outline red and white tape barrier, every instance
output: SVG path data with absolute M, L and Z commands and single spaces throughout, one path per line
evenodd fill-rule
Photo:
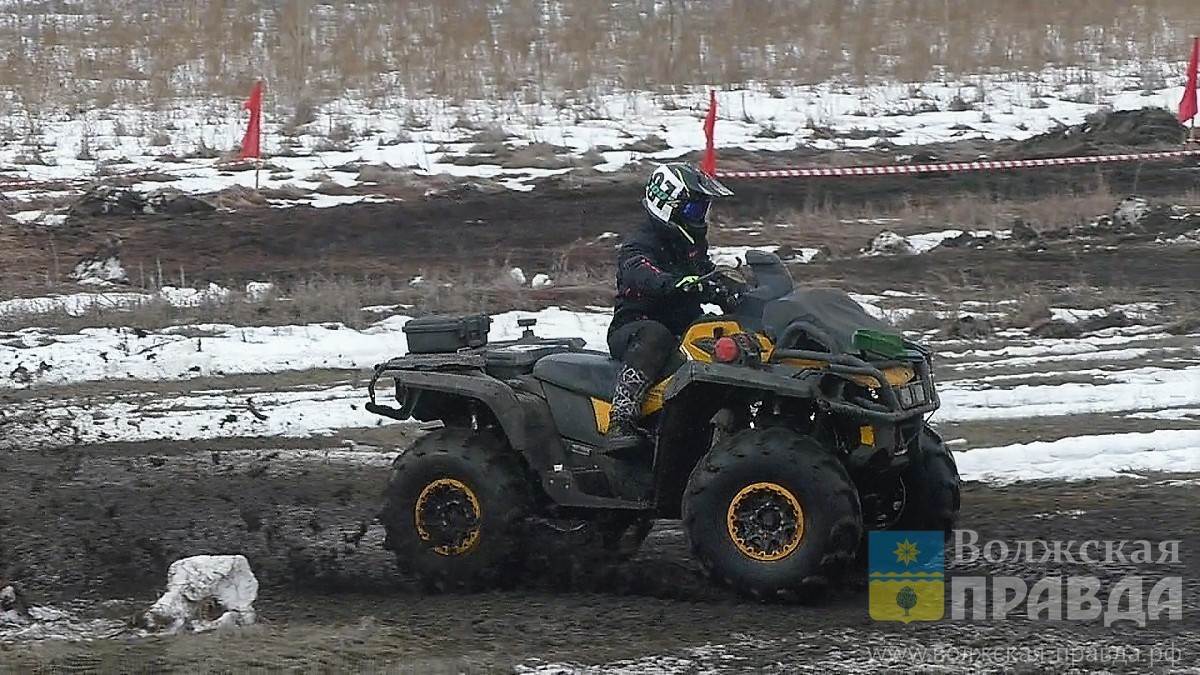
M 1200 149 L 1053 158 L 1010 160 L 988 160 L 926 164 L 749 170 L 740 171 L 716 170 L 716 176 L 727 178 L 843 177 L 850 176 L 899 175 L 950 172 L 996 170 L 1154 160 L 1200 156 Z M 109 180 L 120 180 L 152 175 L 173 174 L 170 169 L 140 169 L 138 170 L 101 176 L 54 179 L 0 179 L 0 189 L 17 190 L 44 188 L 68 189 Z M 220 170 L 235 168 L 243 163 L 234 161 L 216 164 L 205 167 L 190 166 L 176 171 L 192 171 L 202 167 Z
M 1177 158 L 1200 155 L 1200 150 L 1179 150 L 1128 154 L 1013 160 L 985 160 L 970 162 L 957 162 L 930 164 L 811 168 L 777 169 L 734 171 L 717 170 L 716 175 L 720 177 L 733 178 L 825 177 L 890 175 L 989 170 L 1138 161 Z

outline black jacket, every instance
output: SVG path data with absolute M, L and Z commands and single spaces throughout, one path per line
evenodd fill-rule
M 617 259 L 617 290 L 614 317 L 609 329 L 609 333 L 630 322 L 647 319 L 662 323 L 679 339 L 690 324 L 703 314 L 701 303 L 713 301 L 706 293 L 688 292 L 676 289 L 675 285 L 683 276 L 708 274 L 716 267 L 709 258 L 707 241 L 701 238 L 690 244 L 681 232 L 673 232 L 653 221 L 648 221 L 619 247 Z

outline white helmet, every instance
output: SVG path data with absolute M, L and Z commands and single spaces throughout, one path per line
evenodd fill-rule
M 712 177 L 689 164 L 677 162 L 664 164 L 657 167 L 646 182 L 643 204 L 650 216 L 661 224 L 681 232 L 692 242 L 696 236 L 703 236 L 707 229 L 706 217 L 711 199 L 734 195 L 733 191 Z

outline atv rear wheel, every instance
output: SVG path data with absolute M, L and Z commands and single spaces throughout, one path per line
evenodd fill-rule
M 621 514 L 615 517 L 598 521 L 596 524 L 600 532 L 601 545 L 605 553 L 619 560 L 625 560 L 635 556 L 652 529 L 655 521 L 652 517 L 644 515 L 627 515 Z
M 393 552 L 401 572 L 415 578 L 425 589 L 436 591 L 472 591 L 497 586 L 503 581 L 514 579 L 522 559 L 521 529 L 530 509 L 530 488 L 518 462 L 502 438 L 459 428 L 442 428 L 422 438 L 395 460 L 380 517 L 386 532 L 385 547 Z
M 828 585 L 841 567 L 852 560 L 863 529 L 857 492 L 843 465 L 815 440 L 783 428 L 745 430 L 717 444 L 693 470 L 682 506 L 683 520 L 693 552 L 711 578 L 755 599 L 787 596 L 799 600 L 812 600 L 813 594 Z

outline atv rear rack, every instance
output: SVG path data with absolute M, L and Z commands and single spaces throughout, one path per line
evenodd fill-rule
M 400 421 L 409 420 L 420 397 L 420 390 L 416 390 L 410 395 L 401 395 L 401 385 L 397 384 L 396 398 L 401 404 L 399 408 L 376 403 L 376 388 L 378 380 L 385 377 L 398 375 L 402 372 L 415 372 L 476 370 L 482 372 L 485 368 L 485 359 L 480 349 L 471 349 L 453 353 L 413 354 L 394 358 L 375 366 L 373 374 L 368 384 L 368 392 L 369 402 L 363 407 L 369 412 Z

